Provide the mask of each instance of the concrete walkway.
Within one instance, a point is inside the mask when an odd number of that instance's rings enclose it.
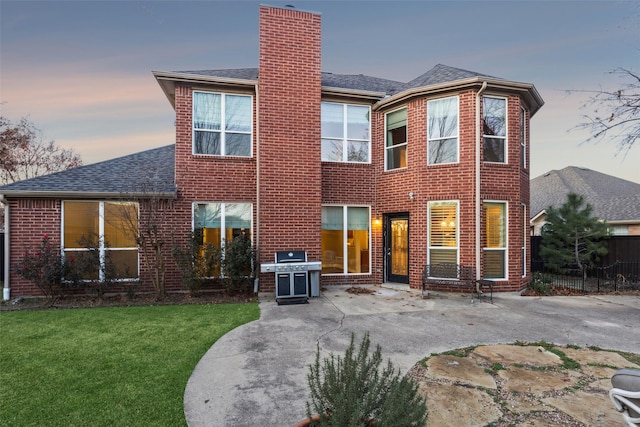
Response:
[[[494,305],[484,301],[472,303],[468,295],[430,293],[430,299],[421,299],[420,293],[402,288],[372,287],[374,294],[353,294],[346,292],[349,287],[331,287],[307,304],[295,305],[276,305],[273,295],[260,295],[261,318],[232,331],[216,342],[197,365],[187,385],[184,398],[186,421],[191,426],[291,426],[305,417],[305,403],[308,397],[306,376],[318,345],[323,356],[332,352],[341,355],[348,345],[352,332],[359,339],[365,331],[370,333],[372,345],[381,344],[384,359],[390,358],[396,367],[406,372],[425,356],[472,345],[544,341],[561,345],[572,344],[640,353],[640,296],[522,297],[516,294],[494,294]]]

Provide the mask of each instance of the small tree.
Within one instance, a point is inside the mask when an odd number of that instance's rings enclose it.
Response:
[[[228,291],[233,292],[239,291],[242,292],[247,291],[254,277],[255,255],[251,240],[247,234],[241,234],[225,244],[223,264],[224,270],[224,276],[228,284]]]
[[[608,227],[605,223],[592,216],[592,208],[590,204],[585,205],[583,197],[573,193],[569,193],[565,202],[560,208],[548,207],[546,211],[546,223],[543,228],[540,254],[546,266],[552,270],[560,272],[568,266],[576,266],[586,275],[586,268],[594,263],[601,256],[605,255],[608,251],[604,241],[608,236]]]
[[[425,426],[427,417],[426,399],[421,395],[417,384],[409,378],[400,375],[389,360],[385,368],[380,370],[382,360],[381,351],[379,344],[372,355],[369,354],[370,340],[366,332],[357,353],[355,347],[354,334],[343,358],[332,355],[321,362],[318,348],[314,365],[310,365],[310,371],[307,377],[310,389],[311,401],[307,401],[307,416],[311,419],[313,413],[318,414],[317,421],[314,426],[352,427],[371,426],[408,427]]]
[[[174,242],[172,246],[172,255],[180,273],[182,286],[193,294],[197,294],[200,290],[203,284],[208,278],[219,275],[221,270],[221,251],[212,244],[208,243],[203,244],[202,230],[192,233],[186,245],[182,246]]]
[[[54,141],[46,141],[38,128],[26,118],[22,118],[19,123],[13,123],[5,117],[0,116],[0,185],[6,184],[83,165],[81,158],[70,149],[64,149],[56,145]]]

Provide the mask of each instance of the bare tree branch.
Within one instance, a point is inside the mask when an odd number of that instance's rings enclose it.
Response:
[[[81,157],[69,149],[64,149],[56,145],[54,141],[45,141],[42,132],[38,129],[28,119],[23,117],[18,123],[13,123],[5,117],[0,116],[0,185],[11,183],[30,178],[64,170],[82,165]]]
[[[622,153],[626,155],[640,139],[640,75],[624,68],[617,68],[609,73],[619,76],[623,80],[618,89],[610,90],[569,90],[568,93],[582,93],[589,94],[589,98],[582,104],[581,109],[590,111],[582,116],[584,121],[576,126],[577,129],[587,129],[591,135],[584,142],[599,142],[606,137],[617,146],[617,154]]]

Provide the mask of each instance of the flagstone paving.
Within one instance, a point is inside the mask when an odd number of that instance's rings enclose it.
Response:
[[[435,355],[415,365],[407,374],[420,383],[420,389],[426,397],[429,414],[427,427],[448,425],[463,426],[508,426],[544,427],[625,426],[622,416],[616,411],[607,394],[611,387],[610,379],[617,369],[640,367],[617,352],[597,349],[554,346],[546,343],[536,344],[517,343],[519,344],[481,346]]]

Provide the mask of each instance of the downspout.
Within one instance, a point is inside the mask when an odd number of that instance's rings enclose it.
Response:
[[[256,160],[256,222],[254,231],[255,253],[258,254],[256,261],[259,265],[260,234],[259,230],[260,222],[260,142],[259,123],[260,123],[259,116],[259,103],[258,82],[255,85],[255,103],[256,107],[255,120]],[[257,273],[254,282],[254,292],[256,295],[259,291],[259,273]],[[253,267],[259,272],[259,266],[257,265]]]
[[[4,196],[0,194],[0,204],[4,204],[5,215],[4,226],[5,233],[4,244],[4,276],[3,299],[4,301],[8,301],[10,298],[9,272],[10,274],[9,260],[9,205]]]
[[[481,187],[480,183],[481,175],[480,171],[481,161],[481,152],[482,134],[481,130],[482,128],[480,108],[481,104],[481,95],[486,89],[487,83],[485,80],[477,94],[476,101],[476,122],[475,173],[475,203],[476,207],[475,230],[476,249],[475,253],[476,277],[476,281],[481,279],[480,271],[481,255],[481,240],[480,236],[481,230],[481,200],[480,193]]]

